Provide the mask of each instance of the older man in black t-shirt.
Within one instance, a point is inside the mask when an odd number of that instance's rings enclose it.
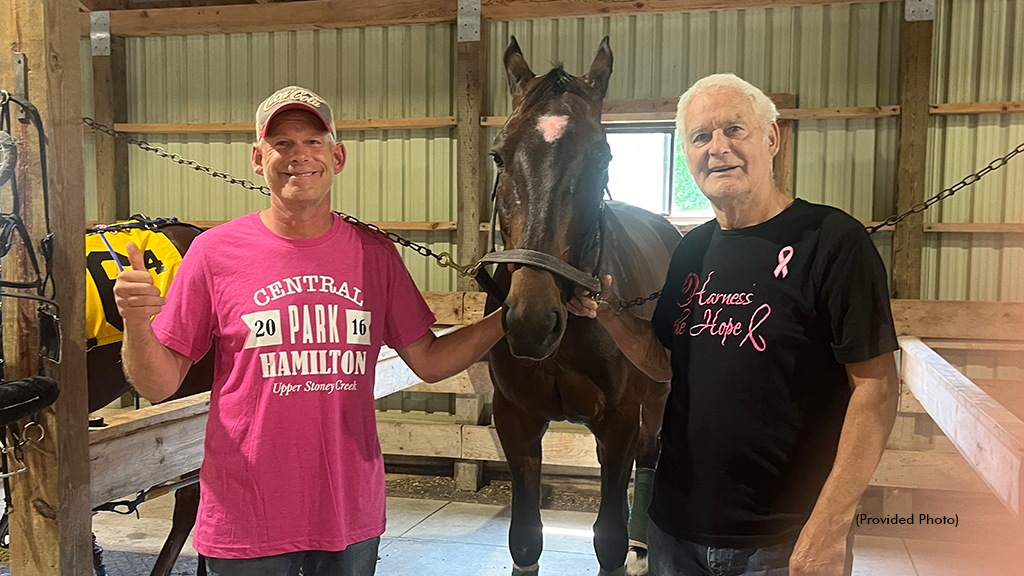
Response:
[[[656,475],[648,538],[650,571],[655,576],[682,576],[712,574],[783,576],[838,576],[852,572],[851,523],[859,500],[879,460],[895,416],[899,384],[892,352],[897,349],[883,264],[861,223],[840,210],[789,198],[774,186],[771,162],[779,147],[776,107],[760,90],[731,74],[704,77],[680,98],[677,125],[691,174],[714,208],[716,218],[688,233],[676,249],[653,320],[648,324],[629,314],[601,307],[580,292],[569,306],[575,313],[598,318],[636,365],[656,379],[673,382],[662,430],[663,449]]]

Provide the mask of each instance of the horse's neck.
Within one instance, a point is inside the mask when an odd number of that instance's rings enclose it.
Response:
[[[614,279],[615,292],[618,298],[629,300],[639,297],[646,297],[663,286],[674,245],[668,245],[655,226],[671,226],[664,218],[651,214],[639,213],[628,213],[624,210],[616,207],[616,203],[608,203],[604,209],[603,243],[604,251],[600,275],[611,275]],[[649,318],[653,311],[653,304],[647,304],[633,311],[639,316]]]

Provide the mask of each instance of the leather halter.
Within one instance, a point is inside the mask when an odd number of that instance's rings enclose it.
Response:
[[[480,259],[479,263],[518,264],[541,269],[566,280],[587,290],[596,297],[600,293],[601,285],[598,275],[604,251],[604,202],[602,198],[594,240],[599,253],[593,274],[589,274],[547,253],[528,249],[518,249],[496,250],[495,236],[497,220],[497,191],[501,172],[499,171],[495,178],[492,200],[491,222],[488,237],[489,253]],[[500,302],[504,302],[509,292],[499,287],[485,268],[481,265],[475,278],[485,291]],[[592,248],[587,246],[581,256],[586,255]]]

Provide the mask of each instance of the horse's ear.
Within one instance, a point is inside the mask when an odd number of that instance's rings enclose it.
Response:
[[[587,75],[587,79],[592,86],[597,89],[603,98],[606,94],[608,86],[608,81],[612,71],[613,57],[609,42],[609,38],[607,35],[601,42],[590,70]]]
[[[514,36],[512,36],[504,55],[504,63],[507,75],[509,87],[512,94],[516,94],[520,86],[525,82],[533,78],[534,75],[522,54],[521,50]]]

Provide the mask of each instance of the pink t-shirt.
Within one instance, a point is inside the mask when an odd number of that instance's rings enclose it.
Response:
[[[201,499],[193,547],[203,555],[221,558],[250,558],[306,550],[339,551],[354,543],[381,535],[385,527],[385,488],[382,456],[376,431],[373,393],[375,364],[381,343],[400,349],[425,334],[434,320],[391,241],[345,223],[337,214],[331,230],[319,238],[295,240],[273,234],[254,212],[203,233],[193,242],[170,288],[167,304],[152,324],[161,343],[197,362],[216,339],[217,358],[205,442],[205,457],[200,476]]]

